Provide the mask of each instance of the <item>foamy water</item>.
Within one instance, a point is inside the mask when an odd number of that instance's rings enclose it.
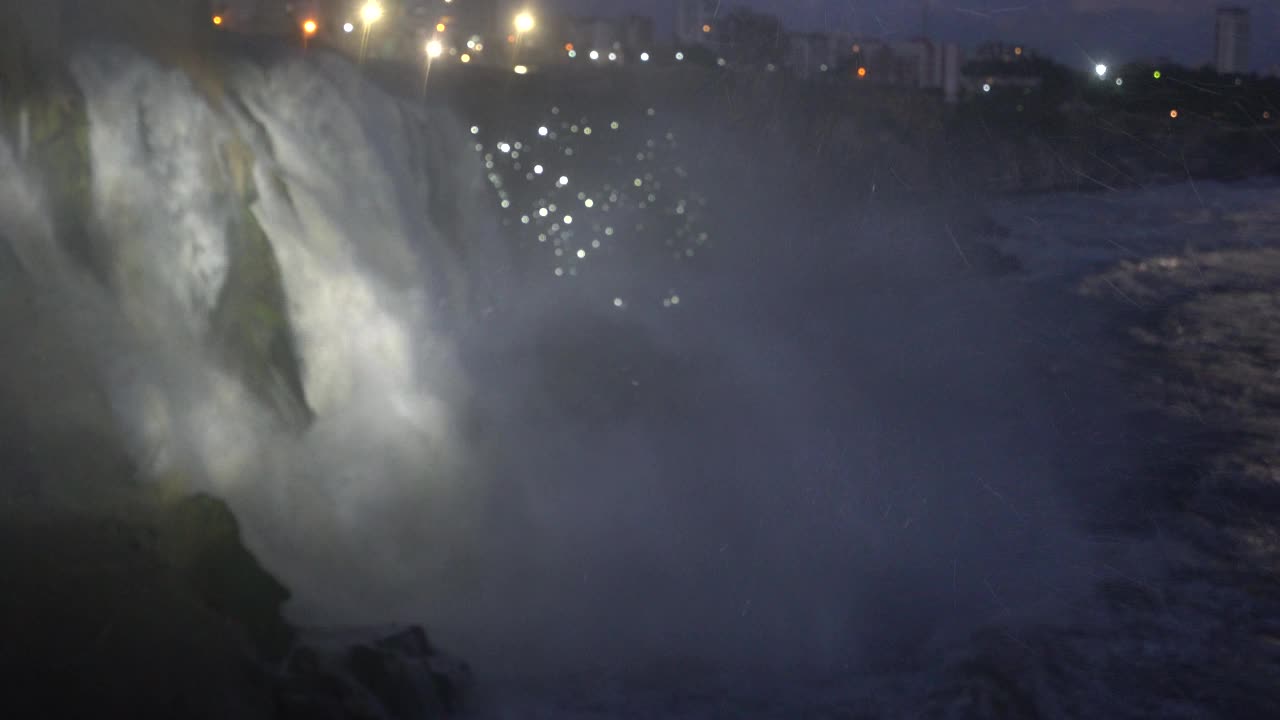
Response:
[[[620,229],[611,270],[563,277],[525,256],[482,191],[483,156],[453,117],[406,106],[363,82],[354,68],[330,58],[230,65],[222,99],[210,100],[181,72],[118,50],[100,49],[73,64],[89,108],[94,240],[108,269],[105,285],[79,270],[34,271],[35,283],[95,297],[68,325],[95,363],[122,433],[152,476],[180,474],[232,503],[254,551],[294,592],[293,617],[314,624],[425,621],[462,654],[527,672],[582,666],[632,667],[667,658],[701,658],[726,668],[800,664],[828,668],[918,665],[981,626],[1018,624],[1048,614],[1083,587],[1087,557],[1064,488],[1072,447],[1050,431],[1053,410],[1004,293],[956,268],[953,247],[926,218],[894,214],[843,217],[831,204],[789,194],[785,177],[742,175],[714,156],[697,163],[716,241],[708,266],[670,271],[645,259],[628,265],[627,231]],[[235,188],[235,152],[248,154],[255,192],[247,208],[265,233],[280,269],[311,424],[292,427],[216,360],[209,323],[235,252],[228,233],[245,208]],[[5,219],[28,248],[50,243],[32,179],[6,192]],[[697,118],[677,118],[684,154],[698,160]],[[673,287],[662,296],[607,303],[625,288]]]

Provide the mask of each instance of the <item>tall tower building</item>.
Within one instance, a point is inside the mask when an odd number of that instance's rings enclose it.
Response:
[[[678,0],[676,10],[676,18],[674,30],[676,45],[689,46],[710,43],[715,34],[716,13],[720,3],[715,0]]]
[[[1218,72],[1225,74],[1243,73],[1249,70],[1250,17],[1248,9],[1237,7],[1220,7],[1217,12],[1215,39],[1215,66]]]

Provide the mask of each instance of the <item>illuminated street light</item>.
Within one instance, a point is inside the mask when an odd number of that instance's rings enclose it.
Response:
[[[384,11],[381,5],[375,0],[369,0],[360,8],[360,16],[363,23],[362,37],[359,56],[360,62],[363,62],[366,55],[372,25],[382,18]]]
[[[354,31],[354,24],[350,22],[346,22],[343,26],[343,31],[349,34]]]
[[[514,19],[514,27],[519,34],[527,33],[533,30],[536,25],[536,21],[533,15],[527,11],[523,11],[516,15]]]
[[[675,54],[675,59],[678,61],[683,61],[685,57],[683,52],[677,51]]]
[[[640,55],[641,62],[648,62],[650,58],[649,52],[642,52]]]
[[[220,15],[214,15],[212,18],[212,23],[216,26],[220,26],[224,23],[224,18]]]
[[[518,75],[524,75],[528,73],[528,68],[524,65],[515,65],[513,69],[514,73]]]
[[[436,25],[436,32],[442,33],[446,31],[447,27],[444,22],[441,22]]]
[[[1108,69],[1108,65],[1100,63],[1095,66],[1095,72],[1099,78],[1103,78],[1107,75]]]
[[[311,37],[315,35],[318,29],[318,23],[313,19],[308,18],[303,22],[301,27],[303,34],[303,45],[304,49],[308,48]]]
[[[589,54],[590,59],[594,61],[599,59],[600,55],[597,50],[592,50]]]
[[[425,64],[423,85],[422,90],[424,99],[426,96],[430,74],[433,62],[443,54],[443,46],[439,39],[434,37],[426,43],[424,49],[426,57]]]

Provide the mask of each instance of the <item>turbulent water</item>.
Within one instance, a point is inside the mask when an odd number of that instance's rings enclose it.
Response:
[[[924,668],[979,628],[1016,628],[1059,611],[1085,588],[1095,559],[1075,526],[1081,498],[1066,489],[1083,441],[1061,424],[1059,397],[1043,379],[1046,351],[1026,317],[1050,299],[1002,289],[975,273],[942,208],[915,211],[875,200],[875,187],[855,180],[816,197],[800,169],[769,164],[787,148],[741,147],[676,109],[623,117],[616,144],[671,135],[691,196],[707,201],[699,220],[712,240],[694,262],[657,262],[639,225],[665,217],[642,199],[614,201],[618,223],[596,265],[586,250],[569,275],[525,216],[538,206],[500,208],[492,186],[511,189],[527,175],[484,159],[513,139],[389,97],[336,58],[231,63],[213,84],[121,49],[85,52],[71,66],[88,111],[91,206],[85,254],[46,208],[46,180],[27,167],[19,138],[0,148],[7,281],[38,298],[39,327],[88,364],[93,385],[107,398],[110,426],[155,479],[179,477],[228,499],[244,524],[251,547],[294,592],[293,617],[311,625],[420,620],[480,665],[532,676],[551,669],[629,668],[667,661],[746,670],[798,665],[825,670]],[[663,162],[644,152],[630,165],[587,167],[537,201],[569,204],[581,188],[608,198]],[[521,124],[528,158],[563,158],[564,141],[536,131],[554,118],[550,104]],[[276,308],[284,319],[259,343],[249,317]],[[1128,460],[1118,451],[1096,463],[1120,474]],[[602,222],[599,208],[574,219],[576,228]]]

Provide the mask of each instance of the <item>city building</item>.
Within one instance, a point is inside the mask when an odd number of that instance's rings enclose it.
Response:
[[[934,44],[923,37],[893,43],[890,47],[895,61],[893,65],[895,75],[894,84],[901,86],[923,88],[933,88],[940,87],[942,83],[941,55]]]
[[[756,67],[763,68],[782,65],[788,57],[788,36],[779,17],[739,7],[720,17],[710,33],[718,53],[735,67]]]
[[[1215,36],[1215,66],[1219,73],[1228,74],[1243,73],[1249,70],[1250,17],[1248,9],[1237,7],[1220,7],[1217,12]]]
[[[717,15],[721,4],[718,0],[677,0],[676,15],[674,29],[675,43],[679,46],[709,45],[714,43],[714,32],[718,19]]]
[[[565,16],[545,19],[545,31],[535,47],[540,48],[544,45],[548,48],[547,58],[560,62],[592,60],[602,63],[622,63],[637,59],[644,53],[653,52],[655,39],[653,21],[648,16],[632,16],[617,18]],[[593,51],[597,57],[592,58]]]
[[[607,18],[591,17],[573,17],[562,20],[562,44],[571,44],[575,49],[579,57],[589,57],[591,52],[597,52],[605,59],[610,52],[617,52],[623,48],[623,27],[619,21]]]
[[[837,61],[833,37],[822,33],[791,33],[788,40],[788,51],[786,65],[793,73],[800,77],[810,77],[816,74],[829,71],[836,66]]]
[[[942,65],[941,74],[944,99],[948,104],[958,103],[962,84],[962,69],[964,61],[963,51],[957,43],[944,43],[940,54]]]
[[[958,45],[951,43],[938,44],[927,38],[921,37],[891,42],[875,39],[855,39],[848,48],[852,53],[849,64],[859,77],[878,85],[936,90],[941,88],[953,94],[958,92],[963,56]]]
[[[621,40],[623,48],[634,54],[652,49],[655,39],[654,22],[651,17],[642,15],[630,15],[621,19]]]
[[[998,42],[986,42],[979,45],[975,50],[974,56],[977,61],[993,61],[1007,63],[1014,63],[1030,57],[1029,53],[1023,45],[1014,43]]]

